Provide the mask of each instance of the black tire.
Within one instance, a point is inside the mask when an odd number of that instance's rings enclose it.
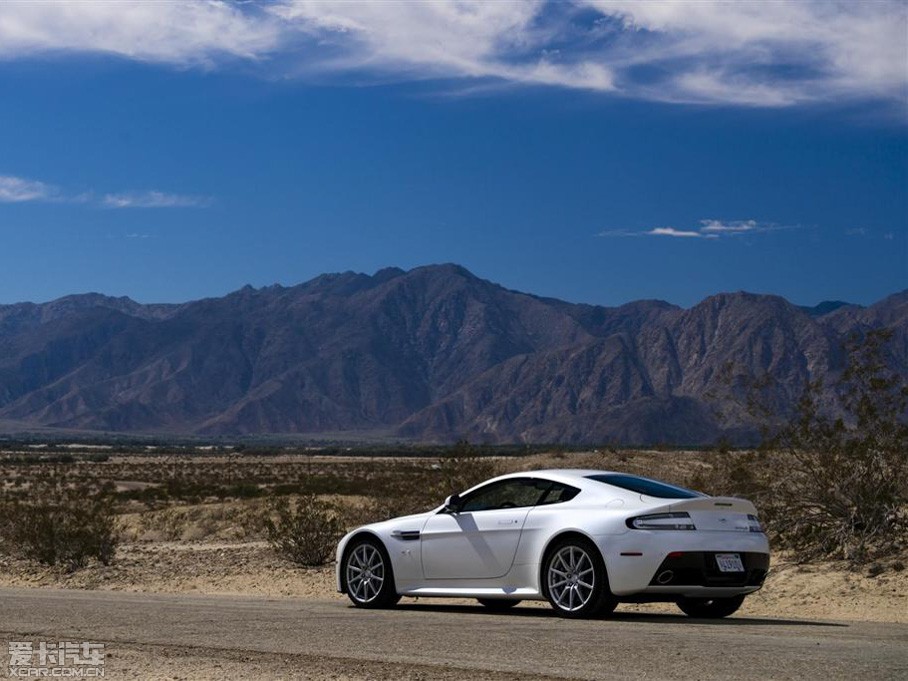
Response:
[[[554,543],[546,553],[541,576],[544,594],[558,615],[568,618],[587,618],[605,616],[615,609],[617,601],[610,591],[605,564],[598,548],[588,540],[578,537],[568,537]]]
[[[607,618],[614,612],[618,604],[618,600],[609,593],[609,597],[606,598],[595,613],[595,617],[602,618]]]
[[[478,598],[478,602],[490,611],[499,612],[507,611],[520,603],[522,600],[509,599]]]
[[[737,611],[743,603],[745,596],[740,594],[739,596],[720,598],[681,598],[676,602],[679,608],[690,617],[714,619],[727,617]]]
[[[400,600],[395,587],[393,571],[388,554],[381,542],[374,538],[365,537],[353,541],[346,551],[343,560],[342,571],[346,593],[355,607],[374,609],[391,607]]]

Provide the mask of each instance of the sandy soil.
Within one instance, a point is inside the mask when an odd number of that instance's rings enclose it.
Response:
[[[71,588],[160,593],[241,594],[271,597],[344,598],[334,590],[333,566],[307,569],[298,567],[279,557],[264,542],[218,543],[157,542],[123,544],[118,550],[116,562],[109,566],[93,565],[71,574],[0,555],[0,586]],[[799,566],[785,560],[785,556],[775,556],[771,573],[763,590],[748,598],[740,612],[741,616],[849,620],[908,623],[908,569],[898,570],[899,562],[893,561],[878,575],[848,571],[843,564],[827,563]],[[621,610],[674,612],[674,606],[664,604],[620,605]]]

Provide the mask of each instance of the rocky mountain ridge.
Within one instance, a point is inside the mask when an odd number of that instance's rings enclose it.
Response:
[[[352,272],[323,275],[297,286],[246,287],[226,296],[173,305],[142,305],[128,299],[89,294],[44,303],[0,306],[0,422],[31,426],[141,433],[189,433],[226,436],[273,433],[319,436],[325,434],[389,435],[422,441],[467,439],[495,442],[592,442],[708,444],[719,438],[752,439],[755,425],[745,408],[747,376],[771,375],[773,383],[767,397],[781,415],[788,413],[809,379],[832,379],[844,364],[843,340],[850,334],[884,326],[896,329],[889,361],[908,374],[908,290],[866,308],[836,302],[803,309],[779,297],[744,293],[717,294],[686,310],[660,301],[640,301],[614,308],[574,304],[513,291],[481,279],[455,264],[403,269],[387,268],[371,276]]]

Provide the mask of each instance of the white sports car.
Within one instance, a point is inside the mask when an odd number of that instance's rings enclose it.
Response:
[[[344,536],[337,548],[337,588],[358,607],[373,608],[393,606],[402,596],[459,597],[475,598],[490,609],[505,610],[526,599],[547,600],[558,614],[568,617],[585,617],[608,614],[621,602],[673,601],[690,617],[724,617],[738,610],[745,596],[761,588],[769,567],[769,544],[752,503],[742,499],[710,496],[640,476],[595,470],[545,470],[500,476],[447,499],[443,505],[431,511],[363,526]]]

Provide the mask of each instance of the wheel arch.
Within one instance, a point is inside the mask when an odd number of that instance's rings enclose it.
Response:
[[[343,567],[351,549],[360,541],[364,539],[374,540],[379,546],[384,555],[392,574],[393,580],[393,566],[390,559],[390,554],[384,541],[378,534],[373,531],[365,529],[360,529],[348,537],[344,545],[339,564],[339,588],[340,593],[347,594],[347,588],[346,571]]]
[[[591,536],[580,530],[576,529],[566,529],[558,532],[548,539],[542,551],[537,578],[539,581],[539,591],[541,595],[547,598],[548,596],[547,582],[545,574],[545,568],[551,553],[559,542],[572,538],[580,539],[594,547],[605,571],[606,586],[610,592],[608,569],[603,551]]]

